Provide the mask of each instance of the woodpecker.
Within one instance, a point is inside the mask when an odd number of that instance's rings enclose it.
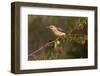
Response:
[[[66,35],[66,33],[62,32],[62,29],[57,27],[53,25],[50,25],[48,28],[53,32],[56,37],[61,37]]]

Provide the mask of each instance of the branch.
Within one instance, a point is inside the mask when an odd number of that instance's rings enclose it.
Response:
[[[34,54],[40,51],[42,50],[40,49],[42,49],[54,42],[56,41],[54,40],[52,41],[47,43],[43,46],[29,54],[29,56],[33,56]],[[59,39],[58,37],[56,40]]]
[[[34,56],[34,54],[40,51],[42,50],[40,49],[42,49],[54,42],[60,38],[62,37],[59,37],[54,40],[45,44],[45,45],[36,50],[29,54],[29,56]],[[68,34],[70,35],[65,35],[65,37],[63,38],[68,39],[69,37],[69,39],[74,38],[75,35],[75,38],[82,36],[81,34],[77,34],[73,35],[74,34]],[[70,38],[70,37],[71,37],[72,38]],[[86,38],[87,40],[87,37]],[[79,39],[80,39],[80,38],[79,37]]]

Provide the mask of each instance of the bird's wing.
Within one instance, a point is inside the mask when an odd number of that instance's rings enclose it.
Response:
[[[64,30],[58,27],[57,30],[63,32],[64,32]]]

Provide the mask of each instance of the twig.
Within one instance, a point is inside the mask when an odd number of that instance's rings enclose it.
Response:
[[[47,43],[43,46],[36,50],[30,54],[29,55],[29,56],[33,56],[34,54],[38,52],[45,47],[54,42],[56,41],[54,40],[52,41]],[[57,39],[58,39],[58,38],[57,37]]]

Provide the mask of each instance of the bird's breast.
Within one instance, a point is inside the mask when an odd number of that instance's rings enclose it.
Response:
[[[64,36],[66,34],[64,33],[59,31],[55,31],[57,32],[54,32],[56,36]]]

